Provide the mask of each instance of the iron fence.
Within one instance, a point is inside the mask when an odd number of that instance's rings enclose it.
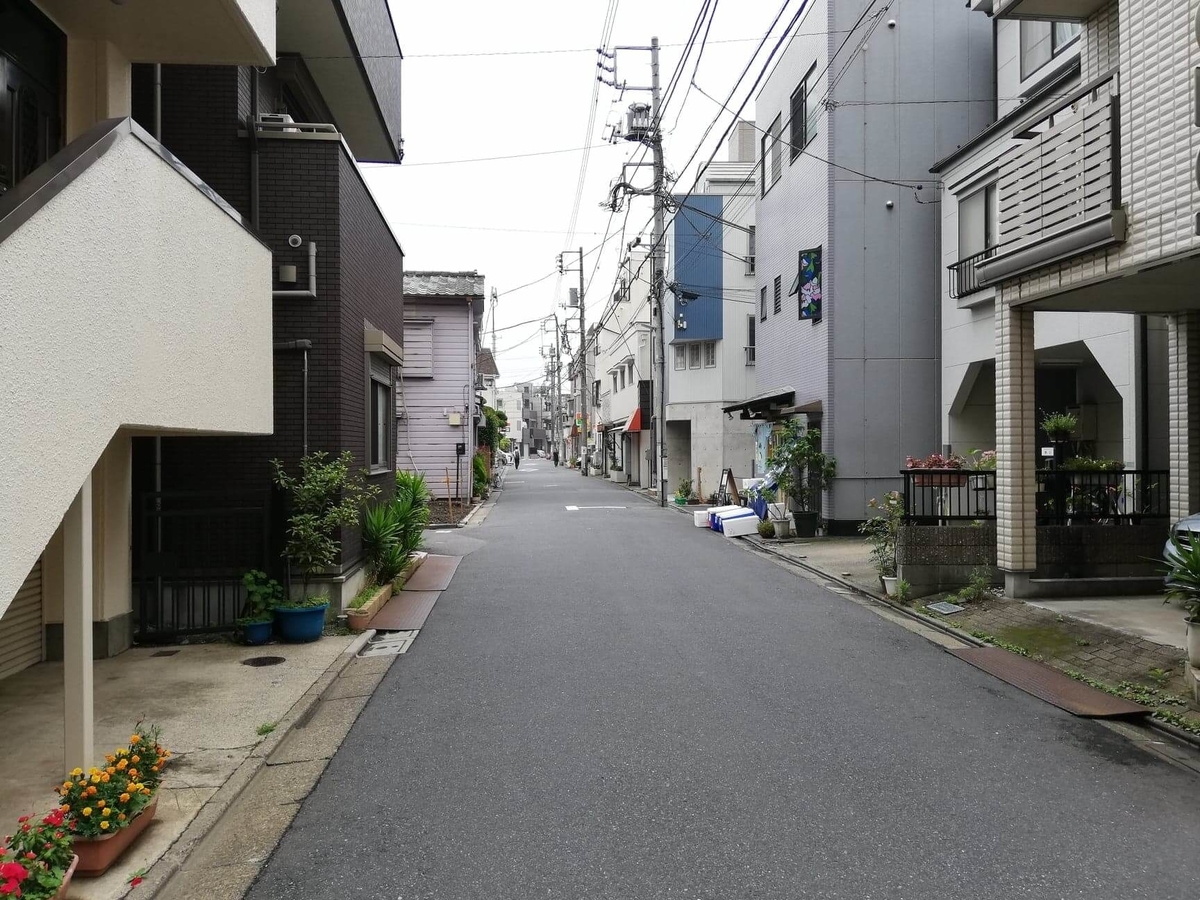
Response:
[[[1168,472],[1159,470],[1079,471],[1057,469],[1037,471],[1036,515],[1038,525],[1107,524],[1135,524],[1147,521],[1167,520],[1169,513]],[[996,472],[953,469],[902,469],[904,517],[907,524],[944,524],[956,521],[992,520],[996,518]]]
[[[994,519],[996,511],[996,472],[987,470],[971,471],[956,469],[902,469],[905,522],[912,524],[939,524],[951,521],[968,521]]]
[[[977,263],[990,258],[996,253],[996,247],[993,246],[948,266],[949,276],[949,293],[951,298],[956,299],[967,296],[983,289],[976,267]]]
[[[144,492],[135,506],[135,538],[133,550],[133,601],[136,639],[142,642],[163,642],[189,635],[232,631],[246,599],[241,577],[251,569],[272,572],[271,523],[271,493],[267,491],[228,496],[188,492]]]
[[[1059,469],[1037,471],[1037,515],[1039,524],[1058,525],[1083,524],[1132,524],[1150,520],[1167,520],[1169,512],[1168,472],[1156,470],[1072,471]]]

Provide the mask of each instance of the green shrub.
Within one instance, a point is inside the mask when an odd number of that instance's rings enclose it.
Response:
[[[400,524],[396,515],[394,503],[386,502],[376,504],[365,509],[362,527],[362,545],[369,569],[376,583],[384,583],[390,580],[381,574],[384,555],[399,542]]]
[[[236,625],[246,625],[271,621],[273,608],[283,602],[284,594],[282,586],[276,581],[267,577],[265,573],[259,570],[251,570],[243,575],[243,584],[246,589],[247,597],[243,607],[241,617],[236,620]]]
[[[420,506],[428,503],[430,496],[425,477],[419,473],[414,473],[398,470],[395,476],[395,495],[398,499],[403,496],[412,497]]]
[[[758,534],[764,538],[775,538],[775,526],[770,520],[763,520],[758,523],[757,528]]]
[[[1041,428],[1050,438],[1068,439],[1074,432],[1078,424],[1077,416],[1067,413],[1045,413],[1041,421]]]
[[[482,496],[487,493],[490,481],[487,462],[486,459],[482,453],[476,453],[472,461],[474,493],[478,494]]]
[[[1186,545],[1182,544],[1175,535],[1172,535],[1173,558],[1170,563],[1165,601],[1175,601],[1184,609],[1186,618],[1189,622],[1200,622],[1200,542],[1191,541]]]

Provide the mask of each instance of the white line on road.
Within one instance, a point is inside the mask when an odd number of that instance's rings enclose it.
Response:
[[[565,507],[567,511],[592,510],[602,509],[607,510],[622,510],[628,508],[624,506],[585,506],[583,507],[569,505]]]

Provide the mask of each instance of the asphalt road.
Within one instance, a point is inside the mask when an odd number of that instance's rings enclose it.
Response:
[[[248,896],[255,899],[356,897],[441,900],[843,898],[1147,898],[1193,900],[1200,895],[1200,780],[1152,757],[1102,727],[1072,717],[960,662],[938,647],[865,609],[601,480],[527,460],[483,524],[435,539],[435,549],[468,554],[410,652],[392,667]]]

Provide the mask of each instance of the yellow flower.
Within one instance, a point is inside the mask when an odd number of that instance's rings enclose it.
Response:
[[[80,776],[83,772],[82,768],[76,767],[70,773],[71,776],[76,777]]]
[[[98,774],[93,774],[90,779],[93,784],[99,783],[102,777]]]
[[[82,811],[83,816],[90,816],[93,811],[91,807],[85,807]]]
[[[105,830],[109,828],[110,823],[107,821],[101,821],[103,822],[99,823],[101,829]]]
[[[128,750],[124,748],[121,748],[115,751],[117,757],[123,757],[128,755]]]
[[[104,808],[102,811],[102,815],[105,817],[109,817],[113,811],[109,808]]]

